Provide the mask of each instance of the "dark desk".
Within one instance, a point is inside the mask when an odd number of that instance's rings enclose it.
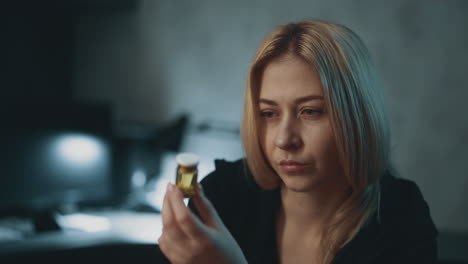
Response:
[[[149,263],[166,263],[156,243],[161,233],[161,218],[159,214],[151,213],[139,213],[124,211],[103,211],[99,212],[88,212],[84,214],[77,214],[60,217],[59,222],[63,226],[63,231],[48,232],[37,234],[20,239],[0,241],[0,263],[27,263],[74,262],[107,263],[114,260],[118,263],[124,261],[134,261],[142,258]]]

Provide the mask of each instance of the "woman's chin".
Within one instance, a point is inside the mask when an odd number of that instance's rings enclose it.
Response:
[[[282,187],[295,192],[308,192],[312,191],[317,188],[320,184],[320,183],[321,182],[316,179],[312,179],[309,175],[309,177],[305,177],[295,176],[293,177],[288,176],[284,177],[281,177],[283,183]]]

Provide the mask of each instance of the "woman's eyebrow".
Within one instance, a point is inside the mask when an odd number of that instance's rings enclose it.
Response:
[[[295,103],[298,104],[309,101],[316,100],[324,100],[323,96],[319,95],[311,95],[307,96],[301,97],[295,99]],[[278,103],[272,100],[263,98],[260,98],[258,102],[259,104],[261,103],[274,106],[278,105]]]
[[[260,98],[258,102],[258,104],[264,103],[263,104],[271,105],[275,106],[278,105],[275,101],[267,99],[261,98]]]
[[[319,95],[308,95],[310,96],[301,97],[296,99],[295,101],[297,104],[309,101],[316,100],[324,100],[323,96]]]

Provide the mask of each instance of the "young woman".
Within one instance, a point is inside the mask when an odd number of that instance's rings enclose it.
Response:
[[[306,21],[279,27],[266,38],[257,51],[250,69],[246,89],[242,136],[246,158],[236,162],[216,161],[216,170],[202,181],[203,191],[190,202],[189,208],[185,207],[180,191],[172,185],[168,186],[163,208],[163,232],[159,242],[160,249],[171,263],[361,263],[435,263],[437,255],[437,231],[431,219],[428,207],[416,185],[411,181],[395,178],[389,158],[390,144],[389,126],[384,109],[381,89],[377,83],[368,50],[356,34],[344,26],[322,21]]]

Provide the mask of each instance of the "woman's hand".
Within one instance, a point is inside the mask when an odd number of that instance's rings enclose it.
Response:
[[[167,190],[164,199],[162,211],[163,231],[159,241],[159,246],[161,250],[171,263],[177,264],[200,263],[213,263],[238,264],[247,262],[240,248],[227,229],[224,225],[211,203],[204,195],[201,189],[193,200],[203,221],[201,222],[184,203],[181,191],[174,184],[168,184]]]

